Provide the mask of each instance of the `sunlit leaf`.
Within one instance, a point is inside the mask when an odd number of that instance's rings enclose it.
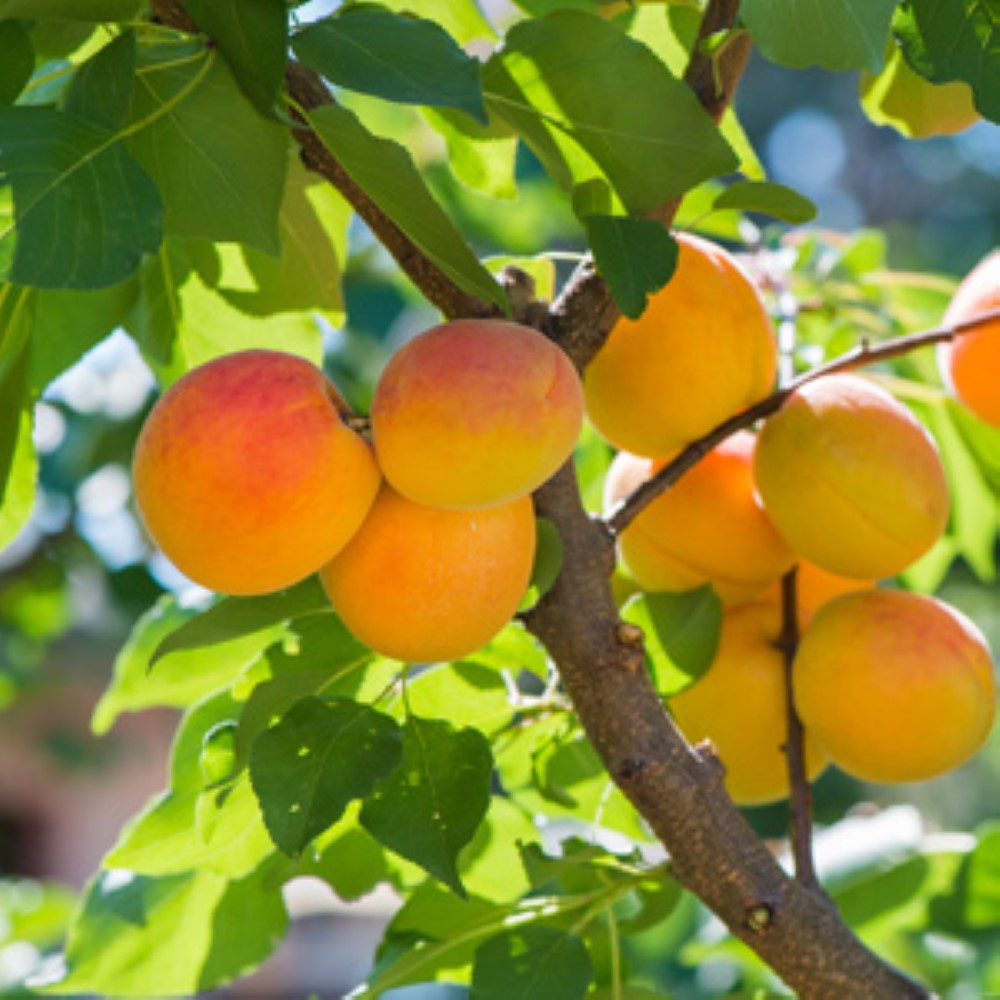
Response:
[[[782,184],[762,181],[738,181],[729,185],[715,200],[713,208],[720,210],[728,209],[765,214],[793,225],[798,225],[812,220],[817,214],[816,206],[807,198],[796,191]]]
[[[574,934],[548,927],[534,926],[509,930],[483,944],[476,953],[470,996],[471,1000],[564,1000],[583,1000],[594,974],[589,954],[582,940]]]
[[[142,6],[141,0],[89,0],[85,4],[79,0],[0,0],[0,17],[32,17],[41,19],[90,21],[94,22],[127,20],[134,16]]]

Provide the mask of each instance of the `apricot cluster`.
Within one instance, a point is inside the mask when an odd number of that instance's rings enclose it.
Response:
[[[137,445],[133,470],[137,504],[152,537],[179,569],[198,584],[233,595],[261,594],[286,587],[318,571],[335,610],[362,641],[385,655],[413,662],[455,659],[480,647],[512,617],[530,582],[536,535],[531,493],[568,458],[579,434],[583,410],[582,386],[566,355],[535,330],[503,321],[456,321],[431,328],[408,343],[391,359],[377,385],[371,413],[372,443],[353,427],[347,405],[323,373],[304,360],[281,352],[253,350],[225,356],[189,372],[164,394],[148,418]]]

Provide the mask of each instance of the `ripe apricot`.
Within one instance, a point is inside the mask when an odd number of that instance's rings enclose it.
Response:
[[[579,378],[567,356],[542,334],[518,324],[492,320],[458,320],[435,327],[414,338],[391,358],[377,384],[371,410],[374,445],[385,476],[398,492],[418,503],[451,508],[474,508],[508,502],[539,487],[570,455],[582,427],[583,401]]]
[[[939,359],[946,381],[959,401],[982,420],[1000,428],[1000,319],[994,319],[940,347]],[[957,323],[989,311],[1000,309],[1000,249],[985,257],[961,282],[945,314],[944,325]]]
[[[363,526],[338,556],[321,570],[321,579],[335,610],[353,634],[380,654],[407,661],[426,662],[453,660],[478,649],[508,622],[516,610],[530,581],[536,538],[532,500],[527,495],[505,504],[477,510],[452,510],[413,503],[384,484]]]
[[[950,499],[939,455],[929,435],[907,409],[884,390],[859,376],[839,373],[807,384],[794,393],[777,414],[768,419],[759,437],[754,466],[756,484],[767,512],[778,531],[793,548],[822,568],[844,576],[873,579],[895,575],[928,550],[946,526]]]
[[[780,612],[774,603],[762,602],[726,610],[716,656],[707,673],[669,702],[669,708],[682,732],[691,744],[708,738],[713,743],[726,769],[726,786],[734,801],[743,805],[765,804],[788,796],[787,760],[783,748],[787,733],[784,657],[775,644],[781,631]],[[806,765],[811,780],[825,768],[826,757],[816,740],[806,731]]]
[[[857,777],[873,782],[909,782],[929,779],[955,768],[971,757],[987,738],[994,717],[995,689],[990,653],[982,634],[963,614],[937,600],[903,591],[874,590],[838,597],[817,612],[799,648],[794,667],[795,701],[804,724],[840,768]]]
[[[371,447],[343,421],[348,406],[321,371],[301,358],[274,351],[250,350],[220,357],[187,373],[163,394],[144,425],[136,447],[133,469],[134,489],[139,509],[152,537],[183,574],[205,587],[235,595],[263,594],[293,584],[329,561],[359,528],[378,491],[381,478]]]
[[[707,241],[688,234],[679,234],[677,268],[669,283],[652,297],[639,320],[621,319],[585,372],[584,383],[587,412],[597,430],[616,447],[656,459],[670,456],[729,417],[768,394],[776,377],[776,349],[772,326],[758,292],[730,254]]]
[[[657,591],[683,591],[711,582],[724,601],[735,603],[749,599],[790,569],[796,557],[772,526],[754,492],[752,478],[753,435],[745,430],[730,437],[650,504],[636,518],[620,535],[620,549],[626,568],[643,589]],[[605,486],[605,505],[610,509],[665,465],[663,460],[652,460],[621,452],[611,464]]]

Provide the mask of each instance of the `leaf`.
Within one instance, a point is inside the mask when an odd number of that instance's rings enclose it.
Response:
[[[563,560],[563,550],[562,541],[557,528],[551,520],[541,517],[536,520],[536,544],[534,562],[531,578],[531,584],[537,592],[537,596],[541,597],[551,589],[561,571]]]
[[[497,670],[477,662],[438,663],[408,680],[406,686],[406,701],[411,712],[423,718],[447,722],[456,727],[470,726],[489,736],[501,730],[511,723],[515,713],[506,682]]]
[[[501,119],[496,119],[486,128],[467,115],[447,109],[426,109],[423,114],[427,121],[446,141],[448,153],[447,162],[456,179],[469,188],[494,198],[511,200],[517,197],[516,170],[517,138]]]
[[[996,0],[954,0],[948,4],[937,0],[906,0],[900,7],[893,21],[893,32],[900,41],[906,60],[921,76],[938,83],[962,79],[972,87],[976,107],[983,116],[994,122],[1000,121],[1000,47],[997,28],[1000,11]]]
[[[462,45],[474,39],[491,39],[495,37],[495,33],[480,11],[476,0],[435,0],[433,7],[434,20]],[[400,12],[418,13],[422,5],[420,0],[381,0],[381,6]]]
[[[650,593],[639,595],[630,600],[622,610],[622,619],[640,627],[644,631],[646,651],[657,691],[661,696],[670,697],[679,693],[700,677],[710,666],[717,650],[722,620],[722,603],[709,585],[694,590],[678,593]]]
[[[353,901],[367,894],[388,877],[385,851],[366,831],[357,825],[355,809],[349,808],[344,818],[314,841],[315,856],[304,855],[296,869],[297,874],[314,876],[326,882],[342,900]]]
[[[323,142],[351,177],[424,253],[462,289],[506,310],[507,305],[501,288],[479,261],[452,222],[431,195],[413,161],[405,149],[397,143],[371,134],[350,111],[333,104],[314,109],[309,115],[309,121]]]
[[[13,426],[15,430],[9,462],[0,489],[0,552],[20,534],[34,511],[38,473],[38,462],[32,439],[33,427],[32,413],[28,408],[18,412]]]
[[[713,202],[713,210],[733,209],[769,215],[793,225],[799,225],[816,218],[817,210],[813,202],[793,189],[778,183],[762,181],[738,181],[729,185]]]
[[[601,17],[574,10],[560,10],[539,19],[521,22],[510,30],[503,48],[491,59],[483,73],[489,111],[509,121],[529,143],[558,182],[568,187],[589,178],[579,173],[587,168],[567,160],[566,138],[579,147],[605,175],[629,213],[646,214],[707,178],[734,169],[737,160],[687,85],[677,79],[650,50]]]
[[[593,969],[587,948],[578,936],[553,928],[538,925],[510,930],[487,941],[476,952],[469,1000],[583,1000],[593,977]]]
[[[286,7],[283,0],[185,0],[185,9],[219,48],[241,90],[265,118],[274,117],[274,104],[283,82],[287,59],[288,31]]]
[[[156,186],[110,131],[50,107],[0,107],[0,181],[5,177],[13,190],[15,221],[0,230],[0,262],[8,261],[6,278],[19,283],[50,288],[99,288],[119,283],[135,269],[143,252],[153,252],[160,243],[162,207]]]
[[[276,845],[287,855],[297,856],[310,841],[338,820],[351,801],[367,797],[376,783],[398,765],[401,754],[399,730],[394,721],[368,707],[342,699],[328,704],[312,696],[300,700],[275,726],[258,736],[250,755],[250,775],[267,827]]]
[[[467,113],[484,125],[487,121],[480,78],[480,63],[465,52],[438,23],[410,15],[400,15],[373,5],[346,6],[337,14],[315,23],[296,33],[292,42],[293,50],[300,60],[337,85],[395,102],[453,108]]]
[[[663,287],[674,273],[677,257],[677,244],[666,228],[658,221],[619,216],[590,214],[581,217],[599,270],[608,282],[616,304],[625,316],[634,320],[639,318],[646,306],[648,296]]]
[[[952,879],[950,889],[931,902],[931,925],[948,933],[965,937],[973,930],[995,931],[1000,921],[1000,825],[991,820],[976,831],[979,837],[978,844],[963,860],[956,877]]]
[[[876,73],[882,64],[893,12],[899,0],[866,0],[862,3],[852,0],[743,0],[741,15],[755,44],[766,58],[781,65],[799,69],[814,65],[829,70],[868,69]]]
[[[461,896],[466,895],[456,865],[458,853],[471,840],[489,805],[492,758],[487,740],[475,729],[457,730],[445,723],[410,716],[403,728],[402,762],[395,771],[379,784],[361,810],[361,824],[384,846],[420,866]]]
[[[173,58],[144,65],[137,75],[132,100],[130,150],[157,184],[165,202],[164,229],[166,233],[250,244],[274,255],[280,252],[278,215],[287,168],[288,138],[285,128],[262,118],[240,91],[224,62],[213,49],[186,59]]]
[[[124,123],[128,115],[136,62],[136,42],[134,33],[130,30],[122,33],[101,49],[78,69],[64,97],[63,110],[112,131],[119,129]]]
[[[32,75],[34,68],[34,53],[29,33],[17,20],[0,20],[0,51],[5,55],[0,64],[0,105],[12,104]]]
[[[520,863],[520,850],[526,845],[537,843],[541,835],[530,816],[505,797],[494,795],[491,800],[489,811],[471,841],[460,854],[459,867],[463,883],[472,897],[498,903],[514,903],[530,890],[530,886]]]
[[[38,19],[45,19],[93,22],[112,21],[126,21],[135,16],[142,5],[141,0],[89,0],[85,4],[78,0],[0,0],[0,17],[30,17]]]
[[[486,645],[467,657],[469,661],[488,665],[498,670],[508,670],[516,674],[521,670],[527,670],[546,680],[548,674],[548,663],[545,650],[520,622],[515,620],[509,623]]]

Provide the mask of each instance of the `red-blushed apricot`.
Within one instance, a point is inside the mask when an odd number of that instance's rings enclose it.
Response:
[[[320,370],[301,358],[273,351],[250,350],[220,357],[187,373],[163,394],[144,425],[136,447],[133,469],[134,490],[140,513],[153,539],[181,572],[205,587],[235,595],[261,594],[286,587],[306,577],[328,562],[360,527],[378,491],[381,478],[371,447],[343,421],[348,406]]]
[[[822,568],[844,576],[873,579],[891,576],[904,569],[930,548],[946,526],[949,510],[948,488],[940,458],[931,437],[907,409],[883,389],[856,375],[841,374],[818,379],[798,389],[778,413],[767,420],[759,436],[754,467],[757,487],[770,519],[789,545]]]
[[[805,726],[839,767],[856,777],[875,782],[909,782],[929,779],[952,770],[969,759],[986,740],[993,722],[996,698],[991,657],[984,637],[964,615],[940,601],[903,591],[874,590],[841,596],[819,609],[801,643],[794,664],[795,703]]]
[[[695,236],[678,234],[679,251],[676,271],[667,285],[653,296],[639,320],[619,319],[607,341],[584,372],[586,411],[597,430],[617,448],[657,459],[670,456],[726,419],[767,395],[776,378],[776,348],[773,329],[758,292],[731,255],[721,248]]]
[[[994,319],[942,346],[938,355],[945,379],[957,399],[980,419],[1000,428],[1000,319]],[[967,275],[958,288],[945,314],[944,325],[951,325],[1000,308],[1000,249],[986,257]]]
[[[784,659],[776,644],[781,631],[780,610],[770,601],[728,609],[724,615],[718,651],[707,673],[669,702],[670,712],[690,743],[710,739],[726,768],[726,786],[734,801],[742,805],[763,804],[787,797],[789,787],[786,756],[782,748],[787,738],[787,718]],[[826,756],[807,730],[806,739],[806,762],[809,778],[814,780],[826,765]]]
[[[508,502],[537,488],[570,456],[582,426],[583,404],[580,380],[568,357],[542,334],[518,324],[494,320],[458,320],[434,327],[411,340],[391,358],[377,384],[371,410],[374,447],[386,478],[398,492],[418,503],[451,508],[475,508]]]
[[[356,637],[383,655],[415,663],[453,660],[480,648],[512,618],[530,582],[536,539],[533,503],[527,495],[503,505],[473,510],[454,510],[413,503],[385,484],[361,529],[332,562],[321,570],[321,579],[334,608]]]
[[[796,557],[772,526],[754,493],[752,477],[753,434],[745,431],[732,436],[705,457],[670,488],[648,505],[620,535],[620,549],[625,566],[642,589],[656,591],[683,591],[710,582],[726,603],[747,601],[790,569]],[[651,460],[620,452],[611,465],[605,485],[605,502],[609,511],[666,464],[664,460]]]

